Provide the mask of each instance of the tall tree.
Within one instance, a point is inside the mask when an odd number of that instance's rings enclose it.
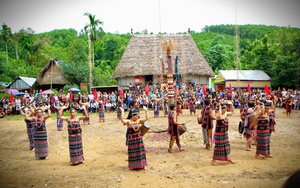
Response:
[[[9,39],[10,39],[12,34],[11,33],[11,28],[9,27],[4,23],[3,22],[2,27],[1,34],[4,41],[5,41],[6,45],[6,60],[8,64],[8,45]]]
[[[87,55],[86,50],[87,46],[85,40],[83,39],[76,39],[72,41],[71,41],[67,48],[68,53],[65,62],[61,64],[62,66],[63,73],[65,78],[71,82],[72,84],[76,83],[74,84],[80,85],[81,82],[87,82],[88,80],[88,76],[87,71],[88,73],[88,67],[86,63],[87,61]]]
[[[90,71],[89,78],[89,85],[92,86],[92,67],[94,67],[94,44],[97,40],[98,39],[97,32],[97,27],[98,25],[102,25],[103,23],[102,21],[95,19],[95,15],[93,15],[90,13],[86,12],[84,15],[84,16],[88,16],[90,23],[88,24],[84,27],[85,31],[87,31],[88,35],[89,45],[89,73]],[[91,46],[91,41],[93,44],[93,46]]]
[[[21,38],[25,35],[26,31],[23,29],[19,30],[21,31],[15,33],[11,35],[11,39],[15,46],[15,52],[16,58],[18,61],[19,57],[19,42]]]

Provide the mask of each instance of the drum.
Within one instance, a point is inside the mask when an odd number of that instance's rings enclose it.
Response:
[[[180,125],[178,129],[179,129],[179,135],[181,135],[186,132],[187,129],[185,125]]]
[[[243,122],[241,121],[240,120],[238,130],[240,134],[243,134],[244,130]]]
[[[200,114],[197,116],[197,120],[198,124],[202,124],[202,116]]]
[[[150,126],[149,122],[144,122],[144,123],[141,127],[141,135],[143,136],[147,133],[150,128]]]

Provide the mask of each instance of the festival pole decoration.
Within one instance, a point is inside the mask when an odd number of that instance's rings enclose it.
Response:
[[[174,97],[173,80],[173,75],[172,60],[171,51],[176,47],[176,43],[174,41],[170,40],[166,40],[161,43],[162,50],[163,49],[167,54],[167,73],[168,95],[168,103],[169,105],[174,103]]]
[[[180,78],[178,68],[178,56],[176,56],[175,61],[175,70],[176,82],[176,86],[178,86],[178,88],[181,88],[180,82]]]
[[[162,72],[160,78],[160,84],[164,83],[163,82],[164,72],[164,63],[162,58],[160,55],[161,67],[162,65],[161,69],[162,67]]]

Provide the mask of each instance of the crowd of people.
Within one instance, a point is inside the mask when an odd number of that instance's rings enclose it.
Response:
[[[287,116],[290,117],[292,109],[299,110],[299,105],[300,99],[298,90],[286,90],[285,88],[274,90],[270,92],[259,89],[253,89],[249,92],[247,89],[239,88],[221,91],[210,89],[205,89],[198,84],[188,83],[182,85],[179,89],[175,88],[175,98],[173,104],[168,105],[168,96],[167,89],[158,84],[143,86],[139,84],[135,85],[130,85],[128,90],[122,91],[87,93],[65,93],[59,90],[58,95],[54,94],[43,95],[41,90],[30,93],[26,91],[24,95],[17,97],[12,101],[4,98],[0,101],[0,110],[1,116],[20,114],[25,117],[29,142],[29,148],[35,151],[35,157],[42,159],[48,159],[48,144],[46,122],[53,112],[57,114],[57,131],[63,130],[63,121],[67,121],[68,125],[70,160],[70,164],[78,164],[84,162],[81,121],[85,124],[90,124],[90,113],[99,113],[99,122],[105,122],[105,113],[113,111],[116,111],[117,117],[123,124],[127,126],[126,141],[126,145],[128,145],[128,167],[131,169],[143,169],[147,164],[143,140],[141,130],[142,125],[149,119],[148,109],[153,109],[153,119],[161,116],[168,117],[168,132],[170,135],[170,140],[168,150],[169,154],[173,152],[173,145],[175,140],[180,152],[184,150],[180,143],[181,128],[187,123],[178,121],[178,119],[183,113],[182,109],[189,109],[190,115],[199,115],[198,123],[202,125],[203,141],[205,148],[214,150],[212,161],[212,165],[217,165],[217,161],[225,161],[234,164],[230,156],[230,143],[228,137],[228,119],[234,112],[234,108],[239,108],[242,133],[246,139],[245,150],[250,151],[253,144],[257,145],[255,158],[259,159],[267,157],[273,157],[270,153],[270,137],[272,132],[275,131],[275,114],[276,108],[285,107]],[[146,111],[145,118],[141,119],[139,110],[142,108]],[[67,109],[71,112],[69,118],[63,115]],[[124,111],[128,111],[128,117],[124,118]],[[81,116],[77,116],[76,113],[81,113]],[[195,112],[198,108],[199,112]],[[216,123],[212,123],[215,119]]]

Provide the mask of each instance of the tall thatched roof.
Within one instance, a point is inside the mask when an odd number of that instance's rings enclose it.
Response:
[[[58,60],[50,60],[48,64],[42,69],[37,78],[36,82],[40,85],[58,84],[62,84],[60,85],[66,84],[68,83],[66,79],[64,78],[62,74],[62,70],[59,68],[60,64]],[[52,75],[52,79],[51,81],[51,77]]]
[[[214,73],[213,71],[197,47],[191,35],[187,34],[178,34],[176,35],[133,35],[130,40],[126,48],[120,61],[113,74],[113,78],[118,78],[134,76],[139,75],[161,75],[162,71],[162,65],[161,67],[160,57],[162,57],[165,64],[166,64],[166,52],[162,50],[161,43],[166,40],[171,40],[176,42],[176,46],[173,51],[171,51],[172,56],[173,70],[176,56],[179,58],[178,67],[179,74],[191,74],[196,75],[213,77]]]

